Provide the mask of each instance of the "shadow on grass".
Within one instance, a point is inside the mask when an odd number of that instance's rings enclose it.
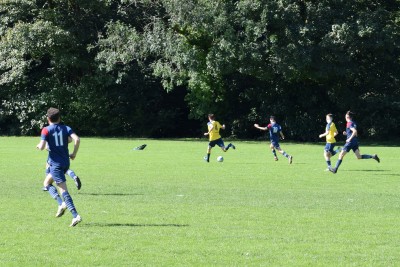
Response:
[[[391,170],[384,170],[378,169],[380,170],[365,169],[362,169],[358,170],[345,170],[348,172],[384,172],[393,171]]]
[[[185,227],[189,227],[189,225],[187,224],[143,224],[125,223],[90,223],[86,224],[82,224],[82,226],[91,227],[178,227],[176,228]]]
[[[77,194],[81,195],[98,196],[142,196],[145,194],[129,193],[80,193],[80,192]]]

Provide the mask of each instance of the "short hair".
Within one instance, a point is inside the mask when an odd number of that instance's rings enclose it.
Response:
[[[355,113],[349,110],[350,111],[347,111],[346,115],[350,117],[352,119],[354,117]]]
[[[208,114],[208,117],[213,120],[215,119],[215,115],[213,114]]]
[[[270,118],[271,119],[276,120],[275,116],[271,115]]]
[[[328,117],[333,118],[333,115],[330,113],[325,116],[330,116]]]
[[[48,119],[49,117],[50,122],[57,122],[60,118],[60,113],[59,109],[55,108],[52,108],[52,107],[48,109],[47,114]]]

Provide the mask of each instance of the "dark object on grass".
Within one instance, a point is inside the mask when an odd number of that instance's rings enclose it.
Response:
[[[142,145],[137,147],[132,150],[142,150],[148,145],[144,144]]]

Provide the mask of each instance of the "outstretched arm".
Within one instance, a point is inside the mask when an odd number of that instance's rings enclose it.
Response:
[[[259,124],[254,124],[254,127],[261,130],[265,131],[268,130],[268,127],[260,127]]]

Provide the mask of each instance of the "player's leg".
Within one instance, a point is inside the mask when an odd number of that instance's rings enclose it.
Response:
[[[329,151],[324,151],[324,157],[327,164],[328,170],[331,166],[331,161],[330,159],[331,155]]]
[[[225,152],[231,147],[234,149],[236,149],[235,145],[231,143],[229,143],[228,146],[225,147],[223,144],[223,150]],[[221,141],[223,143],[222,138]]]
[[[271,142],[270,147],[272,152],[274,156],[274,160],[277,161],[278,161],[278,159],[275,148],[274,144]]]
[[[338,162],[337,160],[335,168],[330,168],[329,170],[334,173],[336,173],[338,170],[341,164],[344,157],[351,149],[351,145],[348,143],[346,143],[339,155],[338,158]]]
[[[333,156],[341,152],[341,148],[339,146],[338,148],[334,150],[335,144],[330,144],[332,145],[331,147],[331,151],[330,149],[331,156]]]
[[[379,158],[376,154],[372,155],[366,154],[361,155],[360,152],[359,148],[357,147],[354,152],[358,160],[359,159],[375,159],[379,164],[380,160]]]
[[[67,173],[72,179],[73,179],[76,186],[79,191],[80,189],[82,185],[82,184],[79,177],[76,174],[73,170],[69,169],[68,168]]]
[[[324,150],[324,157],[328,167],[328,171],[331,166],[331,160],[330,162],[331,154],[331,145],[330,143],[326,143]]]
[[[48,191],[51,197],[57,201],[59,207],[63,207],[64,205],[62,200],[56,188],[52,185],[53,181],[52,176],[50,173],[48,173],[45,178],[44,182],[43,183],[45,189],[46,187],[46,191]],[[60,217],[61,216],[57,216],[58,212],[56,215],[56,217]],[[61,215],[62,217],[62,214]]]
[[[209,162],[210,157],[211,153],[211,150],[213,146],[216,146],[211,143],[213,142],[210,142],[207,149],[207,153],[205,157],[204,158],[205,161]]]
[[[216,143],[221,149],[224,152],[226,152],[231,146],[234,150],[235,148],[235,146],[231,143],[228,144],[228,146],[225,146],[223,141],[222,138],[220,139],[218,139]]]
[[[279,153],[280,153],[287,158],[288,158],[289,162],[289,164],[291,164],[293,159],[293,157],[288,154],[283,150],[281,149],[279,145],[277,145],[276,147],[275,145],[276,151],[277,149]]]
[[[68,191],[67,186],[65,180],[64,182],[58,183],[57,186],[59,187],[60,191],[61,194],[68,209],[72,214],[73,217],[72,222],[70,226],[72,227],[82,221],[82,220],[76,209],[74,205],[73,200]]]

